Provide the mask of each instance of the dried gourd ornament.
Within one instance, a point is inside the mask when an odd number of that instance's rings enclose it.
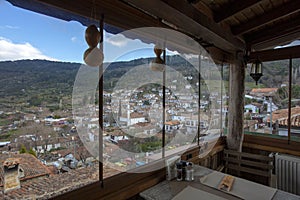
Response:
[[[94,67],[96,67],[102,64],[104,56],[103,57],[103,53],[97,46],[100,41],[101,37],[101,35],[98,29],[95,25],[91,25],[86,29],[85,34],[85,39],[89,47],[84,53],[84,60],[87,65]]]
[[[162,60],[161,55],[163,52],[162,48],[159,47],[159,45],[155,45],[154,50],[154,54],[155,52],[156,57],[150,64],[150,68],[152,71],[156,71],[163,72],[165,69],[164,61]]]

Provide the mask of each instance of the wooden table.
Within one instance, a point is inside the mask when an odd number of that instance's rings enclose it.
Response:
[[[226,199],[234,200],[243,199],[238,197],[219,190],[215,188],[205,185],[200,182],[200,178],[207,175],[208,175],[215,171],[201,166],[194,166],[195,172],[195,179],[193,182],[181,181],[171,180],[173,181],[164,181],[140,193],[140,196],[147,200],[168,200],[173,198],[180,192],[185,188],[188,186],[191,186],[198,189],[206,192]],[[279,190],[277,190],[274,195],[272,199],[273,200],[299,200],[300,196],[295,195]],[[258,200],[260,199],[256,199],[254,200]]]

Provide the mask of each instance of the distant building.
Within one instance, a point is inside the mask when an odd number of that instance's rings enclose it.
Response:
[[[278,89],[279,88],[255,88],[250,91],[250,95],[257,97],[267,97],[274,96]]]
[[[165,122],[165,130],[169,132],[173,130],[177,130],[181,128],[183,126],[179,123],[181,122],[177,120],[170,120],[172,121]]]
[[[140,113],[135,112],[128,114],[127,118],[126,116],[121,116],[119,119],[121,123],[125,123],[128,126],[134,125],[138,123],[142,123],[147,122],[146,118]]]
[[[251,111],[252,113],[256,114],[260,113],[260,111],[259,107],[255,106],[257,105],[250,104],[248,104],[244,106],[244,109],[246,113]]]
[[[32,121],[36,120],[36,115],[32,114],[28,114],[24,115],[24,120],[27,121]]]

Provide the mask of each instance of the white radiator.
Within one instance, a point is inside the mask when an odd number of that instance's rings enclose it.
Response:
[[[282,154],[276,154],[275,157],[275,168],[277,180],[277,189],[278,189],[291,193],[298,195],[300,195],[300,158],[298,157]]]

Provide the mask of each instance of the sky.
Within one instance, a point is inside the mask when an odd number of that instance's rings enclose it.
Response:
[[[73,21],[69,22],[50,17],[13,6],[8,2],[4,0],[0,0],[0,61],[27,59],[44,59],[48,60],[72,62],[83,63],[83,53],[88,47],[87,43],[85,42],[84,35],[86,27],[77,22]],[[142,57],[154,57],[153,49],[153,45],[145,44],[138,40],[133,40],[125,38],[122,34],[114,35],[104,32],[104,62],[110,62],[120,60],[130,60]]]

